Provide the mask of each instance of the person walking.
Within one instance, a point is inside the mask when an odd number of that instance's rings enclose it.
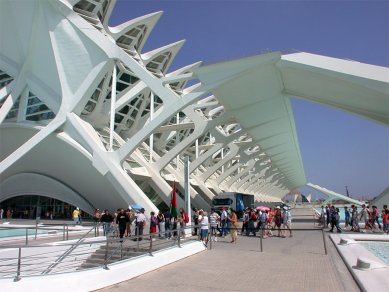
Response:
[[[164,224],[165,230],[165,237],[166,239],[170,239],[171,238],[171,234],[172,216],[170,210],[167,208],[166,208],[164,213],[165,225]]]
[[[283,209],[284,209],[282,218],[283,226],[283,235],[282,237],[286,238],[286,230],[284,229],[288,229],[289,231],[289,237],[292,237],[291,223],[292,217],[291,219],[291,214],[288,208],[289,207],[284,206]]]
[[[209,220],[207,212],[203,211],[202,214],[201,221],[199,222],[200,224],[200,238],[205,246],[206,247],[207,247],[208,239],[209,224]]]
[[[331,218],[330,215],[330,206],[328,205],[324,208],[326,208],[326,224],[327,228],[330,223]]]
[[[111,230],[112,226],[113,218],[114,217],[110,214],[108,209],[106,209],[102,215],[101,217],[101,221],[103,226],[103,235],[106,236],[108,235]]]
[[[339,225],[340,221],[340,213],[339,208],[335,208],[332,205],[332,208],[334,208],[332,222],[331,223],[331,228],[330,232],[333,232],[333,228],[336,227],[338,233],[342,233],[342,230]]]
[[[356,232],[360,232],[359,223],[358,213],[357,208],[354,204],[352,210],[351,214],[352,222],[352,231]]]
[[[192,235],[197,236],[198,234],[199,217],[199,210],[196,208],[193,209],[194,213],[193,211],[193,215],[192,217],[194,226],[194,230],[192,234]]]
[[[152,211],[150,213],[150,232],[149,230],[150,235],[150,239],[154,241],[155,240],[154,236],[155,237],[157,231],[158,221],[157,216],[156,218],[155,213],[156,212]]]
[[[324,227],[326,224],[326,209],[325,211],[323,204],[321,207],[320,221],[322,226]]]
[[[211,213],[209,217],[210,224],[211,230],[210,234],[211,236],[211,240],[216,242],[217,240],[217,229],[218,221],[220,220],[220,216],[217,214],[213,208],[211,208]]]
[[[348,211],[348,207],[346,206],[344,206],[345,220],[345,228],[347,228],[350,224],[350,212]]]
[[[248,228],[249,215],[248,214],[248,208],[246,208],[243,212],[243,218],[242,216],[243,221],[241,231],[241,235],[244,235],[245,231],[247,232]]]
[[[358,213],[359,221],[364,223],[365,226],[364,227],[366,232],[369,228],[370,230],[372,227],[369,220],[370,220],[370,215],[369,208],[364,204],[362,204],[362,210]],[[352,209],[353,208],[356,206],[352,205]]]
[[[126,223],[126,226],[125,237],[130,237],[132,232],[131,227],[133,222],[135,218],[134,219],[134,214],[129,207],[125,212],[128,219]]]
[[[270,237],[274,236],[273,235],[272,228],[273,217],[273,213],[271,209],[268,212],[268,216],[266,224],[267,232],[265,234]]]
[[[221,228],[221,236],[224,237],[225,237],[225,236],[227,232],[227,213],[226,208],[223,208],[221,214],[220,218]]]
[[[257,221],[257,217],[255,213],[255,211],[250,208],[248,212],[249,216],[248,227],[246,234],[246,236],[249,236],[251,232],[254,236],[256,236],[255,222]]]
[[[186,226],[189,222],[189,217],[183,208],[180,208],[179,213],[180,211],[180,215],[182,219],[182,221],[180,223],[180,228],[182,236],[182,238],[185,238]]]
[[[281,236],[281,232],[282,216],[281,211],[279,206],[277,206],[275,210],[274,220],[275,224],[275,228],[276,226],[278,230],[278,235],[276,236],[280,237]]]
[[[372,224],[375,228],[375,223],[377,223],[379,229],[383,229],[381,227],[381,225],[379,221],[379,215],[378,208],[376,206],[372,206]]]
[[[389,233],[389,223],[388,225],[389,219],[389,210],[384,208],[382,211],[383,227],[384,234],[385,233]]]
[[[266,227],[268,219],[268,214],[265,209],[263,209],[261,210],[260,221],[259,220],[260,225],[259,227],[261,234],[262,238],[267,238],[266,231]]]
[[[163,213],[161,212],[163,211],[159,211],[157,216],[158,226],[158,236],[159,238],[163,238],[164,237],[165,227],[165,218]]]
[[[73,211],[72,216],[74,224],[75,225],[80,224],[80,211],[78,207]]]
[[[126,228],[126,224],[128,220],[128,217],[127,217],[125,212],[123,208],[121,208],[117,216],[116,221],[117,219],[117,223],[119,230],[119,234],[120,242],[123,242],[123,238],[125,233]]]
[[[137,240],[141,241],[142,239],[143,232],[144,228],[146,225],[146,216],[144,215],[145,209],[143,208],[141,208],[139,212],[136,215],[136,229],[135,234],[136,236],[135,240]]]
[[[231,243],[235,243],[236,245],[238,237],[237,236],[238,224],[238,220],[237,215],[234,209],[233,208],[229,209],[231,210],[230,218],[231,226],[230,232],[231,236]]]

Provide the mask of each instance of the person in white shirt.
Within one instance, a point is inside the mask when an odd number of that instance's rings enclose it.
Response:
[[[142,239],[143,231],[146,224],[146,217],[144,214],[145,210],[143,207],[136,215],[136,229],[135,236],[136,236],[135,240],[137,240],[141,241]]]
[[[210,224],[211,230],[210,235],[211,233],[211,240],[216,242],[217,240],[217,235],[216,237],[218,221],[220,221],[220,216],[216,213],[214,209],[212,207],[211,212],[211,213],[209,217]]]
[[[226,208],[223,208],[221,214],[220,218],[221,224],[221,236],[224,237],[227,233],[227,213]]]
[[[288,229],[290,233],[290,237],[292,237],[291,222],[292,218],[291,217],[290,210],[289,212],[288,207],[284,206],[286,207],[283,207],[284,210],[282,220],[283,218],[283,225],[284,229],[282,233],[283,233],[282,237],[286,237],[286,233],[285,229]]]
[[[207,246],[208,240],[208,234],[209,226],[208,228],[209,222],[207,212],[203,211],[199,214],[201,215],[201,220],[199,215],[199,217],[200,229],[201,227],[200,234],[200,238],[203,242],[205,246]]]

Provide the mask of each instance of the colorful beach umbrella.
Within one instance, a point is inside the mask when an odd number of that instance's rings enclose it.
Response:
[[[268,211],[271,209],[269,207],[265,206],[257,206],[255,209],[258,211],[262,211],[263,210]]]

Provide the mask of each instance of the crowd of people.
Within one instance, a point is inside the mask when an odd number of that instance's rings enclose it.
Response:
[[[153,241],[156,237],[169,239],[173,237],[177,238],[179,232],[182,239],[185,239],[185,231],[186,225],[189,221],[188,216],[182,207],[180,210],[178,216],[173,216],[168,208],[155,214],[155,212],[151,211],[148,218],[146,217],[144,208],[136,209],[130,207],[126,209],[122,208],[116,210],[113,214],[107,209],[101,212],[100,209],[95,209],[93,217],[95,224],[102,225],[104,237],[110,234],[114,237],[118,237],[122,241],[124,237],[131,237],[133,234],[133,240],[142,240],[145,229],[148,223],[150,237]],[[73,210],[72,216],[74,224],[75,225],[81,224],[81,212],[78,207]]]
[[[251,234],[255,236],[257,232],[261,232],[261,236],[264,238],[275,236],[281,237],[285,238],[288,230],[289,234],[289,237],[293,237],[291,228],[292,220],[291,212],[289,207],[285,206],[282,208],[279,206],[273,209],[269,208],[256,210],[249,208],[246,209],[243,214],[243,222],[241,230],[241,234],[245,234],[247,237]],[[277,230],[277,235],[272,233]]]
[[[207,246],[209,236],[212,241],[217,241],[219,237],[225,238],[227,235],[231,235],[231,243],[237,243],[238,239],[238,231],[240,230],[241,235],[252,236],[256,236],[258,232],[265,238],[273,235],[273,230],[278,230],[278,237],[286,237],[286,231],[289,230],[289,236],[292,236],[291,223],[292,218],[289,209],[277,207],[273,209],[268,209],[258,210],[247,208],[243,211],[242,226],[238,224],[239,220],[236,211],[232,208],[224,208],[219,212],[212,208],[209,213],[203,210],[194,208],[192,219],[192,235],[197,236]],[[100,209],[96,209],[93,215],[93,219],[95,223],[102,226],[104,236],[110,235],[121,239],[133,236],[133,240],[141,240],[146,226],[148,225],[150,238],[154,241],[156,237],[167,239],[176,238],[180,237],[184,241],[189,218],[187,214],[181,207],[177,216],[173,216],[169,208],[167,208],[156,213],[152,211],[146,219],[145,209],[120,208],[112,214],[109,210],[100,211]],[[73,217],[74,225],[81,224],[80,209],[77,207],[73,212]]]
[[[388,223],[389,215],[389,211],[387,205],[384,205],[380,213],[376,206],[372,206],[370,209],[368,205],[363,204],[361,209],[359,211],[356,205],[351,205],[350,207],[344,206],[344,229],[348,231],[357,232],[362,232],[362,227],[365,233],[367,231],[389,233],[389,227]],[[340,209],[330,204],[325,206],[321,206],[320,219],[320,224],[325,227],[330,227],[330,232],[333,232],[334,228],[336,227],[338,233],[342,233],[344,231],[340,226]]]

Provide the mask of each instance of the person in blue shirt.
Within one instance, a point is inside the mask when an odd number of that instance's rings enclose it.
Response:
[[[347,226],[351,225],[350,222],[350,213],[347,207],[347,206],[344,207],[345,217],[345,227],[349,227]]]

